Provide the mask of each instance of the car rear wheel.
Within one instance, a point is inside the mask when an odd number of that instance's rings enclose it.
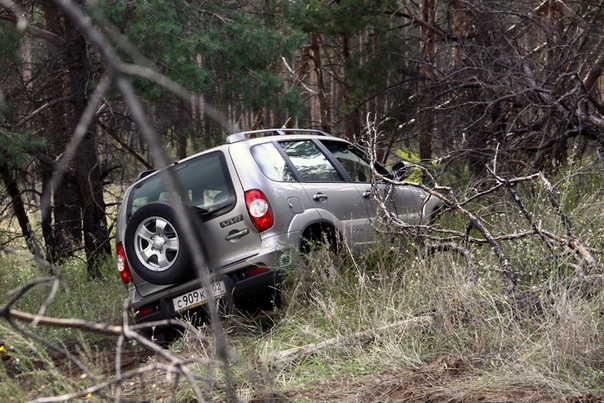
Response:
[[[164,285],[191,278],[194,270],[190,270],[191,253],[183,236],[182,227],[177,219],[176,210],[168,204],[160,202],[153,202],[140,207],[133,215],[129,222],[125,232],[125,251],[132,268],[140,277],[152,283]],[[189,213],[185,211],[184,221],[192,222]]]

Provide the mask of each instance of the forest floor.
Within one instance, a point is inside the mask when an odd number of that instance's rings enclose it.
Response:
[[[285,393],[285,398],[290,401],[301,402],[354,402],[363,403],[386,402],[428,402],[432,403],[443,402],[453,403],[458,402],[470,403],[479,402],[520,402],[543,403],[547,402],[572,403],[589,403],[604,402],[604,395],[598,396],[591,395],[581,396],[555,397],[550,395],[545,391],[521,386],[504,391],[494,388],[490,390],[489,385],[484,385],[478,390],[460,390],[460,385],[465,384],[472,375],[463,368],[449,368],[447,363],[451,358],[444,356],[421,368],[410,370],[398,370],[348,379],[333,380],[320,384],[307,386],[298,390]]]
[[[548,402],[563,403],[589,403],[604,402],[604,395],[556,396],[541,388],[522,385],[504,390],[496,385],[490,385],[482,380],[462,359],[451,355],[441,355],[430,363],[418,368],[392,370],[376,374],[336,377],[292,388],[276,391],[266,390],[262,393],[254,392],[239,392],[243,402],[257,403],[264,402],[352,402],[361,403],[394,402],[419,402],[432,403],[445,402],[452,403],[497,402],[514,403],[519,402],[542,403]],[[123,370],[128,371],[144,365],[152,356],[132,355],[126,354],[123,358]],[[156,398],[169,400],[175,396],[156,396]],[[149,377],[147,381],[155,381]]]
[[[380,374],[344,379],[340,379],[314,385],[308,385],[298,390],[287,392],[284,396],[288,401],[329,402],[354,402],[363,403],[386,402],[447,402],[451,403],[458,402],[470,403],[479,402],[520,402],[543,403],[547,402],[566,403],[589,403],[604,402],[604,395],[592,395],[560,397],[553,396],[546,391],[524,386],[520,386],[503,391],[496,387],[491,388],[486,384],[474,389],[462,387],[471,379],[477,383],[476,376],[463,367],[463,361],[450,356],[441,356],[429,364],[414,370],[398,370],[385,372]]]
[[[480,373],[463,358],[454,355],[442,354],[429,363],[410,369],[393,369],[378,373],[359,375],[333,373],[327,378],[294,385],[278,386],[274,383],[264,383],[247,389],[237,390],[240,401],[253,403],[268,402],[354,402],[358,403],[391,402],[427,402],[472,403],[476,402],[587,403],[604,402],[604,394],[593,394],[561,396],[541,385],[533,384],[527,380],[519,380],[518,385],[508,380],[500,383],[487,372]],[[163,371],[148,371],[122,384],[125,399],[136,401],[181,401],[181,396],[174,395],[173,380]],[[127,348],[120,356],[121,373],[133,373],[152,363],[167,362],[152,351],[138,348]],[[94,361],[102,364],[102,372],[111,378],[115,373],[116,349],[107,347],[96,351]],[[63,355],[54,355],[53,360],[56,366],[75,379],[81,377],[78,369],[68,363]],[[185,361],[195,353],[194,349],[186,347],[173,355]],[[6,365],[11,359],[11,352],[3,352],[2,357]],[[212,401],[225,402],[233,401],[216,395]],[[79,351],[72,350],[72,354],[79,358]],[[186,388],[184,379],[179,388]]]

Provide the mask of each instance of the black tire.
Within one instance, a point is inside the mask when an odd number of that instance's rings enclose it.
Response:
[[[442,208],[441,206],[438,206],[434,208],[430,214],[430,217],[428,222],[429,226],[434,226],[441,212]]]
[[[320,225],[307,228],[302,238],[302,242],[300,248],[301,253],[304,255],[308,254],[317,250],[325,248],[329,252],[337,255],[341,249],[342,239],[334,227],[325,225]]]
[[[166,203],[158,202],[152,202],[141,207],[135,212],[129,221],[125,233],[125,252],[132,269],[143,279],[155,284],[164,285],[186,280],[192,277],[194,271],[190,269],[191,255],[190,248],[184,238],[182,228],[177,217],[175,208]],[[187,211],[184,222],[194,222]]]

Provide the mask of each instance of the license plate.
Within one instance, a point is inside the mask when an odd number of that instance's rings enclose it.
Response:
[[[225,286],[223,281],[219,281],[212,284],[209,291],[203,287],[193,290],[173,299],[174,310],[178,312],[205,304],[211,297],[219,297],[225,294],[226,291]]]

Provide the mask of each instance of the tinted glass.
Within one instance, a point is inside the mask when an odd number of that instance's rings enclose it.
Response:
[[[279,143],[289,157],[297,171],[299,172],[304,181],[311,182],[337,182],[343,180],[335,168],[321,151],[317,147],[312,141],[285,141]]]
[[[324,144],[349,174],[354,182],[370,182],[372,173],[370,165],[354,152],[353,146],[337,142],[333,142],[325,141]]]
[[[188,205],[192,205],[211,212],[235,200],[235,196],[230,178],[222,153],[217,152],[208,154],[195,159],[172,166],[168,168],[170,173],[178,178],[184,189],[186,198],[183,202]],[[136,187],[132,192],[130,213],[132,213],[145,204],[156,201],[170,201],[170,196],[162,182],[161,175],[154,175]]]

